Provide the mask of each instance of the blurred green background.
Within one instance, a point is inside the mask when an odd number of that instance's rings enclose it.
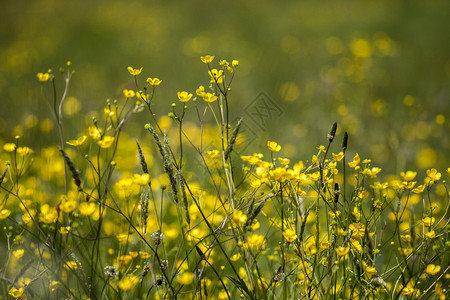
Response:
[[[450,4],[449,0],[411,1],[367,0],[341,1],[125,1],[49,0],[29,1],[2,1],[0,35],[0,143],[11,142],[16,134],[22,135],[24,143],[38,149],[44,137],[36,138],[43,120],[52,117],[49,104],[52,100],[50,83],[39,83],[35,74],[51,68],[55,72],[70,59],[76,72],[70,85],[68,106],[80,104],[82,114],[66,117],[66,136],[74,137],[87,126],[85,118],[94,110],[99,111],[104,107],[106,98],[123,100],[122,89],[134,86],[126,67],[143,67],[142,81],[148,77],[160,77],[164,82],[158,87],[154,111],[162,116],[170,112],[170,104],[176,101],[176,91],[185,90],[195,93],[197,86],[209,84],[206,66],[200,61],[200,55],[213,54],[217,59],[240,60],[232,87],[231,100],[232,114],[244,116],[248,133],[254,141],[243,151],[249,153],[256,151],[269,139],[283,145],[283,156],[306,160],[316,151],[315,147],[326,142],[326,136],[334,120],[339,123],[338,144],[344,130],[349,132],[349,153],[359,152],[362,158],[370,157],[375,164],[393,172],[400,172],[409,168],[448,167],[450,144],[450,38]],[[280,109],[272,116],[267,116],[262,124],[250,117],[249,112],[254,106],[261,92],[268,96],[269,104]],[[147,119],[143,113],[126,129],[133,135]],[[63,83],[60,75],[56,82],[62,90]],[[340,147],[336,144],[332,150],[337,153]]]

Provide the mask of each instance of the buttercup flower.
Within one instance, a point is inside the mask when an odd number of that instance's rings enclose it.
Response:
[[[295,230],[289,228],[287,229],[282,233],[285,238],[288,242],[292,242],[297,238],[297,234],[296,234]]]
[[[339,257],[344,256],[349,253],[350,247],[346,247],[340,246],[342,247],[337,247],[335,250],[337,254]]]
[[[22,249],[18,249],[14,251],[13,252],[13,256],[17,258],[21,258],[23,255],[24,254],[24,250]]]
[[[21,156],[25,156],[29,154],[30,150],[30,148],[28,147],[18,147],[17,149],[17,153]]]
[[[104,136],[103,139],[97,142],[100,147],[103,148],[107,148],[111,147],[113,143],[115,138],[111,136]]]
[[[3,145],[3,149],[7,152],[13,152],[16,148],[16,144],[12,143],[7,143]]]
[[[86,141],[87,137],[88,136],[82,136],[77,139],[75,140],[70,140],[66,142],[68,145],[75,146],[79,146],[81,145]]]
[[[205,56],[201,56],[201,61],[206,64],[211,63],[212,61],[215,57],[216,56],[207,55]]]
[[[268,141],[267,143],[267,147],[268,147],[270,151],[275,152],[277,152],[281,150],[281,146],[276,143],[277,142],[272,141]]]
[[[139,69],[135,69],[130,66],[128,68],[129,73],[134,76],[135,76],[139,75],[142,71],[143,68],[142,67]]]
[[[223,70],[218,71],[217,69],[213,69],[210,71],[208,71],[208,73],[213,81],[218,84],[219,84],[223,83],[224,77]]]
[[[183,92],[178,92],[177,95],[179,99],[179,101],[184,102],[186,102],[190,100],[192,96],[193,95],[185,91],[181,91]]]
[[[158,78],[148,78],[147,81],[150,85],[155,86],[161,85],[159,84],[163,81]]]
[[[237,67],[239,66],[239,60],[232,60],[232,66],[236,68]]]
[[[7,209],[4,209],[0,211],[0,220],[6,219],[11,213],[11,211]]]
[[[209,103],[211,103],[218,99],[218,97],[210,93],[204,93],[202,97],[203,97],[203,100]]]
[[[18,289],[14,287],[11,287],[9,291],[9,295],[13,296],[14,298],[18,298],[22,296],[24,291],[24,289],[22,287]]]
[[[196,94],[201,97],[204,97],[202,96],[206,93],[205,92],[204,86],[198,86],[200,87],[196,90]]]
[[[125,89],[124,88],[123,93],[126,98],[131,98],[135,96],[135,92],[132,90]]]
[[[94,139],[99,139],[101,138],[102,130],[98,128],[95,126],[89,126],[88,130],[89,132],[89,136]]]
[[[441,268],[440,266],[432,264],[428,264],[426,267],[425,272],[430,275],[434,275],[440,272]]]
[[[121,290],[125,291],[129,291],[130,290],[139,282],[139,278],[138,277],[133,275],[130,275],[122,279],[118,282],[118,286]]]
[[[39,81],[44,82],[48,81],[50,77],[50,74],[48,73],[43,73],[41,72],[37,74],[37,77]]]
[[[400,175],[405,181],[412,181],[415,177],[417,174],[417,172],[412,171],[408,171],[406,172],[401,172]]]

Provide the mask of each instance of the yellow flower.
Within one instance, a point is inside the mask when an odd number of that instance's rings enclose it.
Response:
[[[61,284],[61,282],[53,280],[52,282],[51,280],[49,287],[50,287],[50,291],[53,292],[57,290]]]
[[[22,249],[18,249],[14,251],[13,252],[13,256],[17,258],[21,258],[23,255],[24,254],[24,250]]]
[[[141,175],[137,174],[134,174],[133,177],[133,181],[134,183],[142,186],[147,185],[150,181],[150,175],[147,173],[145,173]]]
[[[337,162],[341,161],[344,157],[344,153],[341,151],[340,153],[336,154],[332,153],[333,160],[336,162]]]
[[[18,147],[17,149],[17,153],[21,156],[25,156],[29,154],[30,150],[30,148],[28,147]]]
[[[7,218],[11,213],[12,212],[8,209],[4,209],[0,211],[0,220],[3,220]]]
[[[110,117],[114,116],[115,112],[113,111],[109,108],[104,108],[104,113],[106,117]]]
[[[177,95],[179,99],[179,101],[184,102],[186,102],[190,100],[192,96],[192,94],[185,91],[181,91],[183,92],[177,92]]]
[[[370,266],[365,263],[365,261],[363,261],[362,264],[365,272],[369,275],[375,275],[377,272],[377,270],[373,267]]]
[[[123,93],[126,98],[131,98],[135,96],[135,92],[132,90],[125,89],[124,88]]]
[[[364,237],[366,228],[364,224],[362,223],[353,223],[349,225],[349,231],[353,232],[352,233],[352,238],[359,239],[363,237]],[[355,206],[354,208],[356,208]],[[359,215],[359,212],[358,213]]]
[[[58,218],[58,212],[55,208],[51,207],[47,204],[45,204],[41,206],[41,211],[39,216],[39,220],[44,223],[49,224],[56,222]]]
[[[246,214],[239,210],[235,210],[232,217],[234,222],[239,225],[242,226],[246,224],[248,218]]]
[[[201,56],[201,61],[206,64],[208,64],[212,62],[212,61],[215,57],[216,56],[207,55],[205,56]]]
[[[45,73],[39,72],[38,74],[37,72],[37,77],[39,81],[44,82],[48,81],[50,77],[50,74],[49,73]]]
[[[421,185],[416,188],[412,189],[412,193],[413,192],[417,194],[419,194],[423,192],[426,186],[425,185]]]
[[[433,168],[427,170],[427,174],[431,181],[430,183],[434,183],[432,182],[440,180],[441,176],[441,173],[437,172],[437,170]]]
[[[67,261],[64,265],[65,268],[69,270],[77,269],[82,265],[78,262],[72,261]]]
[[[77,139],[75,140],[70,140],[66,142],[68,145],[75,146],[79,146],[81,145],[86,141],[87,137],[88,136],[82,136]]]
[[[373,169],[366,169],[366,174],[370,176],[371,178],[375,178],[377,175],[381,170],[381,168],[375,167],[371,168]]]
[[[97,142],[100,147],[103,148],[107,148],[111,147],[113,143],[115,138],[111,136],[104,136],[103,139]]]
[[[135,76],[139,75],[142,71],[143,68],[142,67],[139,69],[133,69],[130,65],[128,68],[129,73],[134,76]]]
[[[409,283],[405,286],[401,285],[399,287],[401,290],[401,294],[403,295],[407,295],[405,296],[413,294],[415,291],[413,284],[411,282],[407,282]]]
[[[405,181],[412,181],[415,177],[417,174],[417,172],[412,171],[408,171],[406,172],[401,172],[400,175]]]
[[[441,268],[439,265],[429,264],[426,267],[425,272],[430,275],[434,275],[440,272]]]
[[[335,213],[331,211],[328,212],[328,213],[331,218],[334,219],[340,215],[341,213],[340,211],[336,211],[336,213]]]
[[[148,259],[151,255],[147,252],[143,252],[139,251],[139,254],[142,259]]]
[[[13,296],[14,298],[18,298],[22,296],[24,292],[24,289],[22,287],[18,289],[14,287],[11,287],[10,291],[9,289],[9,295]]]
[[[147,81],[150,85],[155,86],[161,85],[159,84],[163,81],[158,78],[147,78]]]
[[[360,158],[358,153],[357,152],[353,159],[353,161],[348,163],[348,165],[352,168],[356,168],[356,167],[360,162]]]
[[[237,67],[239,66],[239,60],[232,60],[232,66],[236,68]]]
[[[139,278],[138,277],[133,275],[130,275],[122,279],[118,282],[118,286],[121,290],[125,291],[129,291],[130,290],[139,282]]]
[[[129,234],[119,234],[121,235],[117,235],[116,237],[120,244],[121,243],[125,243],[129,238]]]
[[[232,255],[230,258],[231,261],[235,261],[239,260],[239,259],[241,256],[241,254],[239,253]]]
[[[287,229],[282,233],[285,238],[288,242],[293,242],[296,238],[297,240],[297,235],[295,230],[289,228]]]
[[[94,139],[99,139],[101,138],[102,130],[98,128],[95,126],[89,126],[88,130],[89,132],[89,136]]]
[[[16,144],[12,143],[7,143],[3,145],[3,149],[7,152],[13,152],[16,148]]]
[[[195,277],[195,274],[190,272],[183,272],[183,273],[179,278],[178,276],[177,280],[180,284],[187,285],[192,283]]]
[[[422,219],[423,222],[425,226],[429,227],[430,226],[434,224],[435,220],[435,218],[433,217],[429,218],[431,217],[426,217]]]
[[[349,253],[350,247],[345,247],[341,246],[343,247],[337,247],[335,250],[338,256],[340,257],[344,256]]]
[[[219,98],[215,95],[210,93],[204,93],[202,97],[203,97],[203,100],[209,103],[211,103],[217,100]]]
[[[317,156],[315,155],[314,154],[311,161],[313,166],[318,166],[319,164],[319,160]]]
[[[218,71],[217,69],[213,69],[210,71],[208,71],[208,73],[213,81],[218,84],[224,83],[223,82],[225,76],[223,74],[223,70]]]
[[[279,152],[281,150],[281,146],[276,143],[277,142],[272,141],[268,141],[267,144],[268,149],[273,152]]]
[[[433,239],[431,238],[435,238],[436,235],[434,230],[432,230],[430,231],[425,234],[428,238]]]
[[[400,248],[399,246],[398,250],[401,254],[406,256],[410,255],[413,251],[413,249],[411,248]]]
[[[131,261],[133,258],[132,256],[127,254],[128,255],[122,255],[117,258],[117,259],[119,263],[119,264],[124,265],[128,265]]]
[[[142,100],[140,101],[145,101],[147,100],[147,96],[144,92],[140,91],[139,91],[135,93],[137,94],[136,95],[137,99]]]
[[[96,210],[97,208],[97,204],[94,202],[83,202],[79,204],[78,209],[80,213],[80,214],[88,216],[93,214]]]
[[[278,159],[280,163],[281,164],[285,166],[289,165],[290,164],[290,160],[287,158],[283,158],[279,157]]]
[[[61,234],[68,234],[70,232],[71,228],[70,226],[63,226],[59,228],[60,235]]]
[[[260,248],[264,246],[264,243],[265,239],[263,235],[258,234],[254,234],[250,236],[249,236],[247,240],[248,244],[251,248]]]
[[[196,90],[196,94],[201,97],[203,97],[203,96],[205,93],[204,85],[203,87],[202,85]]]

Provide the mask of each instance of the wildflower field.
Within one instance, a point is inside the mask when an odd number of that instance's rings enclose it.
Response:
[[[155,62],[139,61],[130,54],[110,56],[102,52],[95,63],[80,45],[81,55],[71,51],[69,42],[60,44],[62,50],[79,58],[55,64],[41,49],[43,45],[60,60],[55,41],[58,26],[42,28],[32,11],[38,7],[6,6],[12,26],[23,40],[1,31],[10,43],[0,47],[7,59],[0,69],[0,188],[0,299],[445,299],[450,297],[450,192],[446,181],[450,178],[450,106],[450,66],[448,41],[436,41],[433,30],[447,24],[444,11],[449,6],[444,0],[426,4],[413,0],[407,12],[427,25],[414,37],[430,43],[410,50],[407,37],[417,24],[408,20],[397,37],[393,26],[380,26],[402,14],[386,2],[367,1],[372,16],[364,24],[366,8],[352,1],[352,21],[367,25],[360,30],[349,29],[342,18],[331,13],[338,2],[326,1],[327,7],[311,2],[285,4],[296,14],[273,22],[283,29],[283,35],[268,25],[262,28],[270,41],[276,38],[283,55],[256,51],[249,43],[263,47],[266,38],[242,27],[243,43],[231,21],[224,22],[235,30],[234,34],[214,38],[220,26],[192,37],[195,21],[180,30],[179,52],[170,48],[172,40],[162,38],[161,28],[171,31],[172,24],[163,17],[173,13],[174,4],[110,1],[111,10],[102,10],[103,1],[86,9],[70,2],[66,8],[51,0],[44,0],[37,16],[52,16],[71,8],[74,13],[61,27],[84,23],[85,27],[77,30],[93,38],[89,25],[114,31],[146,28],[145,34],[162,39],[147,44],[138,33],[124,33],[136,42],[136,48],[153,45],[149,53]],[[263,0],[264,7],[241,4],[224,4],[223,13],[246,12],[254,21],[270,9],[276,14],[279,8]],[[117,26],[116,15],[145,10],[154,18],[136,18]],[[49,32],[36,34],[32,29],[19,30],[24,19]],[[195,7],[180,3],[174,16],[181,17],[183,11],[195,14]],[[319,17],[307,19],[308,13],[326,8]],[[342,33],[333,32],[334,21],[340,24]],[[299,31],[284,32],[296,23]],[[19,10],[25,19],[11,17]],[[249,26],[241,15],[235,21]],[[130,50],[126,40],[120,48]],[[227,43],[237,41],[235,49]],[[214,9],[210,3],[202,9]],[[305,10],[305,19],[297,21]]]

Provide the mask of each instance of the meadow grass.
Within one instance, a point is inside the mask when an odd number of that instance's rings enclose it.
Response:
[[[5,298],[42,299],[442,299],[449,295],[449,193],[444,178],[450,174],[450,169],[406,170],[400,174],[382,175],[382,166],[374,166],[369,159],[347,154],[352,138],[347,132],[337,137],[338,124],[330,122],[330,131],[323,133],[324,146],[311,147],[311,156],[295,162],[283,156],[283,146],[272,140],[258,153],[240,153],[247,136],[240,131],[244,120],[229,115],[229,96],[234,76],[239,70],[239,61],[215,60],[214,55],[200,57],[205,66],[206,86],[200,86],[194,93],[179,91],[168,115],[161,115],[152,110],[163,81],[152,76],[144,80],[143,68],[128,67],[136,88],[123,90],[122,99],[107,102],[100,113],[75,137],[67,137],[62,109],[74,73],[70,62],[56,74],[52,72],[38,73],[38,79],[53,95],[49,101],[56,126],[47,133],[57,135],[59,143],[35,151],[19,136],[3,145],[0,199],[0,222],[4,229],[0,247],[5,255],[0,258],[1,295]],[[146,114],[146,137],[139,139],[126,130],[127,122],[136,114]],[[65,84],[60,92],[56,84],[61,78]]]

